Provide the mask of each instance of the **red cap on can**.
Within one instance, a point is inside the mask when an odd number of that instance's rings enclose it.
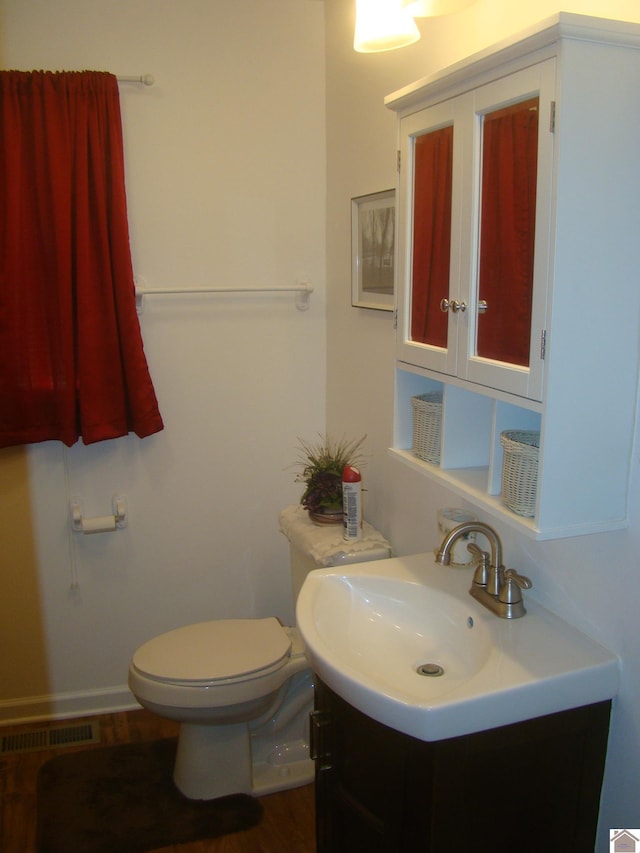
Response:
[[[355,483],[361,481],[361,475],[359,469],[349,465],[346,465],[343,470],[342,477],[342,482]]]

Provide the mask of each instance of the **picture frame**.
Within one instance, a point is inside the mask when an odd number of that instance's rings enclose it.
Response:
[[[395,189],[391,189],[352,198],[351,203],[352,247],[352,306],[392,312],[394,307],[395,231]]]

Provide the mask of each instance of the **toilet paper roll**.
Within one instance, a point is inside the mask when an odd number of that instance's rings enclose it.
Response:
[[[82,530],[84,534],[107,532],[116,530],[116,520],[114,515],[108,515],[106,516],[100,516],[82,519]]]

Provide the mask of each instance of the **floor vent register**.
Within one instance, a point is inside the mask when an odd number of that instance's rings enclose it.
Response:
[[[4,755],[25,752],[95,743],[100,742],[99,725],[96,721],[82,724],[45,728],[31,731],[0,735],[0,755]]]

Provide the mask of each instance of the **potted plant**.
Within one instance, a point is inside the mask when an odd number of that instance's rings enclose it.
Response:
[[[342,473],[346,465],[356,466],[362,463],[360,449],[367,435],[355,441],[335,440],[326,435],[319,435],[318,440],[314,442],[300,440],[298,466],[302,469],[294,481],[306,483],[301,499],[301,504],[308,510],[310,518],[319,523],[343,523]]]

